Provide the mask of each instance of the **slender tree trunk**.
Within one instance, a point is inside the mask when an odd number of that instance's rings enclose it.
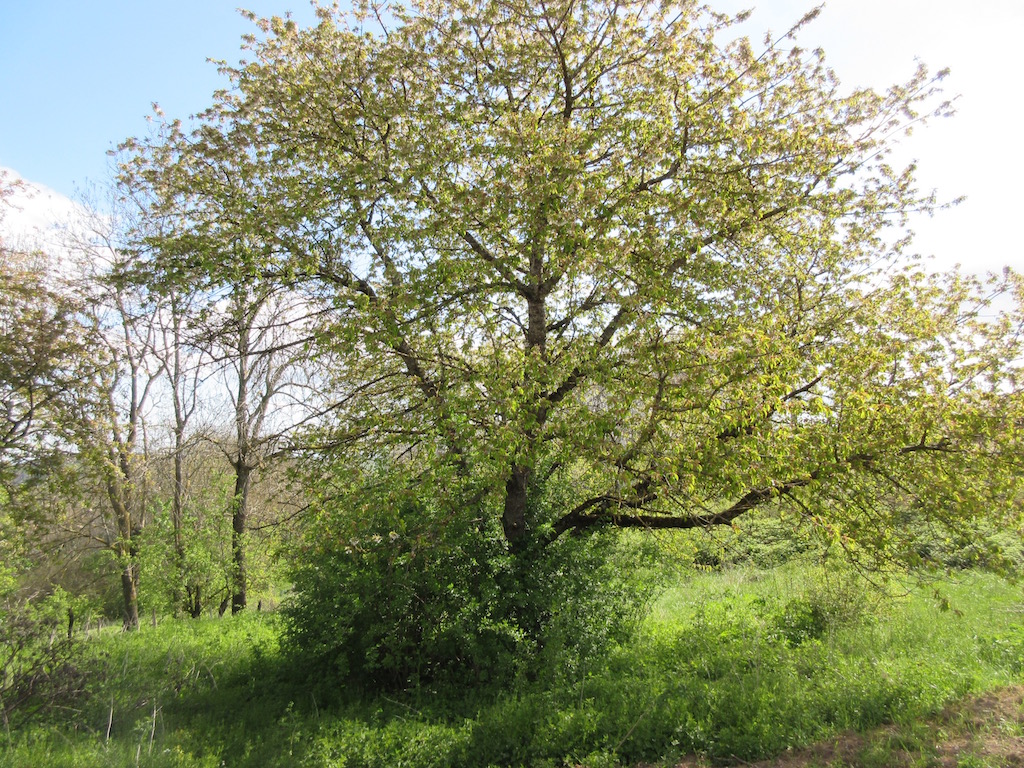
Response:
[[[126,631],[138,629],[140,621],[139,616],[137,583],[136,568],[134,563],[129,562],[122,569],[121,578],[124,607],[124,616],[123,627]]]
[[[107,487],[108,497],[116,515],[118,540],[114,543],[114,550],[120,564],[124,615],[124,630],[136,630],[139,625],[138,594],[139,577],[138,572],[138,553],[134,538],[138,528],[133,524],[132,507],[132,500],[127,491],[127,481],[120,477],[118,481],[108,480]]]
[[[232,614],[236,614],[247,606],[247,582],[245,536],[248,512],[248,496],[252,470],[243,460],[236,465],[236,479],[232,513],[232,566],[233,592],[231,600]]]
[[[174,421],[173,431],[174,449],[173,473],[174,480],[171,515],[172,521],[174,566],[177,576],[173,585],[172,602],[175,614],[184,611],[196,618],[201,612],[200,588],[188,571],[186,547],[185,517],[188,492],[185,461],[186,439],[189,422],[197,406],[198,392],[198,373],[194,368],[190,371],[183,361],[183,351],[187,348],[184,329],[192,307],[192,297],[173,293],[170,297],[170,323],[164,329],[164,343],[161,349],[171,391]]]
[[[243,323],[244,311],[239,305],[239,326],[237,372],[237,392],[235,400],[236,453],[233,463],[235,474],[235,485],[232,509],[232,563],[231,610],[233,615],[245,609],[247,600],[245,536],[248,511],[248,494],[252,469],[248,463],[251,427],[249,405],[251,366],[250,353],[250,330],[251,320]]]
[[[119,555],[122,562],[121,579],[124,612],[123,619],[123,630],[128,631],[138,629],[139,625],[138,586],[138,568],[133,546],[129,542],[127,545],[123,544],[119,546]]]
[[[174,485],[172,503],[172,521],[175,567],[177,574],[173,589],[173,603],[176,616],[181,609],[189,610],[185,552],[183,530],[183,507],[184,483],[183,460],[182,452],[183,448],[183,435],[180,428],[175,428],[174,476]]]

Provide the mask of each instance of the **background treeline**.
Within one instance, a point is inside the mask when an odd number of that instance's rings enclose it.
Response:
[[[279,601],[278,550],[305,502],[290,482],[292,435],[298,424],[317,418],[322,378],[308,354],[310,304],[271,290],[238,289],[228,294],[161,295],[125,278],[126,263],[115,220],[108,216],[85,214],[62,233],[64,249],[47,253],[27,245],[3,244],[0,253],[3,335],[0,372],[3,418],[0,452],[5,599],[43,595],[62,590],[78,599],[78,619],[116,620],[133,629],[144,613],[197,616]]]

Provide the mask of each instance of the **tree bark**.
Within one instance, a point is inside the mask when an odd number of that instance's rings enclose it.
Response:
[[[186,564],[183,530],[183,512],[184,478],[182,453],[184,442],[183,428],[180,422],[178,405],[176,401],[175,406],[177,424],[174,433],[174,482],[172,502],[172,518],[174,558],[177,577],[174,584],[172,597],[175,615],[182,608],[188,609],[187,601]]]
[[[232,585],[231,612],[235,614],[245,609],[247,604],[247,580],[245,543],[244,539],[247,525],[248,507],[248,496],[252,470],[243,460],[236,467],[236,476],[234,500],[232,511]]]
[[[138,606],[136,570],[133,563],[128,563],[122,569],[121,578],[124,607],[124,614],[123,629],[127,631],[137,629],[140,623]]]
[[[192,618],[200,618],[202,611],[202,606],[201,585],[198,584],[186,587],[186,609]]]
[[[528,530],[527,521],[528,489],[531,472],[529,468],[514,464],[510,478],[507,482],[502,522],[505,537],[514,551],[521,549],[527,540]]]
[[[121,576],[122,591],[124,608],[123,629],[127,631],[138,629],[140,622],[138,600],[138,574],[137,559],[133,551],[134,547],[122,548],[121,556],[123,561]]]
[[[125,462],[118,465],[118,469],[127,474],[119,478],[107,478],[107,494],[112,507],[115,512],[118,538],[113,544],[113,549],[121,565],[121,574],[123,605],[123,629],[128,630],[138,629],[139,623],[138,596],[138,550],[134,539],[140,527],[134,521],[132,511],[135,501],[129,490],[130,486],[130,464]]]

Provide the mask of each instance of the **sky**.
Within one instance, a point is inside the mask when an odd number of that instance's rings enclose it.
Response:
[[[157,102],[169,118],[184,118],[209,106],[213,91],[226,83],[208,58],[238,61],[242,35],[255,28],[235,10],[239,2],[260,15],[281,15],[291,10],[300,26],[314,22],[313,8],[301,0],[0,0],[0,165],[43,189],[25,216],[44,217],[44,208],[65,206],[64,197],[73,197],[110,176],[107,152],[129,136],[145,134],[152,103]],[[1024,3],[1016,0],[829,0],[819,18],[800,33],[802,47],[822,47],[844,84],[882,87],[911,77],[919,58],[935,71],[949,66],[946,93],[957,98],[957,115],[917,131],[899,152],[903,161],[917,160],[922,189],[937,189],[942,199],[967,198],[959,207],[914,222],[916,250],[935,257],[938,268],[960,264],[970,271],[1000,270],[1005,265],[1024,271],[1024,247],[1016,230],[1024,214],[1024,102],[1019,95],[1021,73],[1017,55],[1024,41]],[[716,9],[730,12],[751,6],[756,10],[744,28],[756,43],[768,28],[781,33],[815,4],[812,0],[709,0]]]

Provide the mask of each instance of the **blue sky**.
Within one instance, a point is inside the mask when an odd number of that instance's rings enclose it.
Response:
[[[223,81],[207,57],[238,61],[241,35],[254,29],[235,9],[238,2],[263,16],[293,11],[299,24],[311,24],[315,14],[304,0],[0,0],[0,164],[30,181],[70,197],[90,181],[103,182],[108,174],[106,151],[128,136],[146,133],[151,102],[158,102],[169,117],[184,117],[205,108]],[[1017,53],[1024,42],[1024,2],[1014,0],[829,0],[821,17],[801,34],[802,45],[822,48],[845,83],[882,87],[910,76],[919,57],[935,70],[950,66],[949,94],[960,94],[957,116],[919,131],[900,153],[903,160],[917,159],[923,188],[937,188],[946,199],[966,195],[966,203],[937,217],[915,222],[919,251],[935,255],[940,266],[960,263],[971,270],[998,269],[1005,264],[1024,270],[1024,247],[1018,243],[1024,196],[1024,153],[1021,149],[1024,120]],[[746,29],[757,42],[765,28],[783,30],[815,3],[809,0],[713,0],[714,7],[727,11],[758,6]]]
[[[128,136],[144,133],[152,102],[158,102],[169,116],[184,117],[209,105],[212,92],[224,82],[207,57],[238,61],[242,36],[254,27],[235,10],[240,3],[262,15],[280,15],[293,8],[297,20],[309,25],[315,16],[306,0],[0,0],[0,166],[12,168],[25,178],[70,196],[88,180],[103,181],[107,171],[106,151]]]

